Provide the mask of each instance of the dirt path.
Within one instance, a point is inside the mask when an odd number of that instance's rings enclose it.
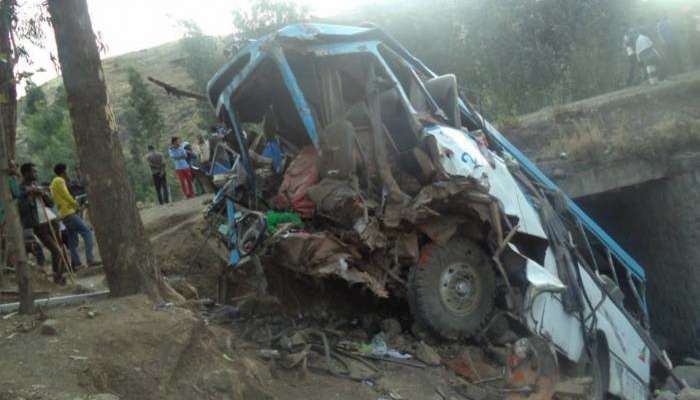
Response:
[[[258,340],[270,334],[270,326],[281,322],[289,326],[316,326],[320,329],[346,321],[375,321],[362,328],[340,328],[333,330],[349,336],[361,333],[352,341],[365,344],[378,331],[377,322],[381,320],[374,306],[359,299],[357,293],[330,287],[318,289],[301,282],[286,288],[294,293],[293,307],[290,318],[281,316],[288,305],[283,304],[271,313],[258,315],[257,311],[247,318],[232,321],[204,323],[202,309],[190,303],[189,309],[173,306],[157,307],[141,296],[102,300],[79,306],[45,309],[38,316],[0,318],[0,399],[71,400],[112,399],[116,397],[93,397],[98,394],[110,394],[122,399],[280,399],[302,400],[356,399],[363,400],[394,399],[443,399],[435,389],[456,396],[449,387],[456,379],[453,372],[444,366],[418,368],[383,362],[372,362],[378,372],[372,379],[337,377],[323,371],[324,359],[320,354],[311,352],[308,359],[310,371],[303,373],[299,367],[287,369],[282,362],[261,357],[260,350],[278,346],[276,341]],[[204,197],[141,211],[143,220],[166,274],[184,277],[197,288],[201,297],[211,297],[220,265],[218,257],[204,251],[193,264],[188,257],[201,246],[202,236],[197,236]],[[80,279],[81,290],[97,290],[104,287],[103,275],[96,275]],[[272,286],[289,285],[294,279],[268,271]],[[417,343],[404,321],[404,332],[399,335],[408,350]],[[42,326],[47,318],[56,322],[52,329]],[[353,360],[345,360],[359,368]]]

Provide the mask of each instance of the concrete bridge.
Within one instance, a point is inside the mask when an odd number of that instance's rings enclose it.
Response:
[[[666,340],[676,354],[687,354],[700,349],[700,72],[678,77],[654,87],[634,88],[543,111],[523,117],[518,127],[504,128],[505,134],[529,156],[571,197],[647,270],[647,296],[653,332]]]

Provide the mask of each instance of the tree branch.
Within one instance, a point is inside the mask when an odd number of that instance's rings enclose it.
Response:
[[[177,97],[184,97],[191,98],[202,101],[209,101],[205,95],[191,92],[181,89],[161,81],[149,76],[147,79],[156,85],[162,87],[166,91],[168,95],[173,95]]]

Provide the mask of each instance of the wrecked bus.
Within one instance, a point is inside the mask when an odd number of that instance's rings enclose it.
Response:
[[[265,250],[280,267],[316,277],[335,276],[367,288],[377,296],[405,298],[416,321],[447,339],[483,337],[501,318],[515,335],[507,367],[511,398],[551,398],[558,383],[575,376],[587,376],[585,398],[601,399],[611,394],[623,399],[649,398],[650,365],[658,350],[649,338],[644,289],[644,271],[470,105],[461,94],[454,75],[437,76],[388,35],[376,28],[317,24],[291,25],[246,45],[208,82],[209,102],[232,132],[226,139],[236,156],[235,173],[214,202],[228,201],[227,206],[210,209],[229,217],[221,230],[232,251],[232,266],[262,240]],[[285,162],[272,168],[260,160],[261,142],[276,142]],[[266,210],[289,211],[301,221],[269,225],[264,229]],[[250,126],[262,127],[256,139]]]

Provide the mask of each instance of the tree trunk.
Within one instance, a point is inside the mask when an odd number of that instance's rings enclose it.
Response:
[[[24,246],[23,229],[21,225],[17,206],[12,197],[10,190],[8,168],[9,164],[8,149],[6,138],[7,137],[4,125],[0,123],[0,200],[5,209],[5,223],[4,227],[7,240],[7,248],[9,262],[15,269],[19,290],[20,312],[24,314],[30,314],[34,312],[33,293],[31,283],[31,275]]]
[[[34,309],[31,273],[27,261],[27,256],[25,250],[23,232],[16,203],[12,198],[9,188],[9,176],[8,172],[9,160],[15,159],[17,93],[14,72],[14,53],[11,40],[12,20],[15,5],[13,0],[1,0],[0,5],[0,53],[6,61],[0,64],[0,200],[5,208],[5,216],[4,233],[7,240],[6,244],[7,260],[14,267],[18,285],[20,306],[20,312],[26,314],[34,313]]]
[[[169,298],[177,295],[163,280],[159,267],[137,209],[134,195],[126,174],[125,161],[118,135],[114,118],[108,105],[104,76],[94,33],[92,28],[86,0],[48,0],[48,8],[52,21],[67,99],[82,172],[86,180],[92,220],[110,291],[113,296],[122,296],[144,291],[155,301],[159,301],[165,296]]]
[[[12,27],[11,18],[13,14],[14,0],[1,0],[0,5],[0,55],[7,61],[0,63],[0,123],[2,123],[5,129],[5,136],[7,155],[8,159],[14,159],[16,147],[16,119],[17,99],[16,84],[14,74],[14,53],[11,40],[11,31]],[[5,168],[7,164],[2,167]]]

